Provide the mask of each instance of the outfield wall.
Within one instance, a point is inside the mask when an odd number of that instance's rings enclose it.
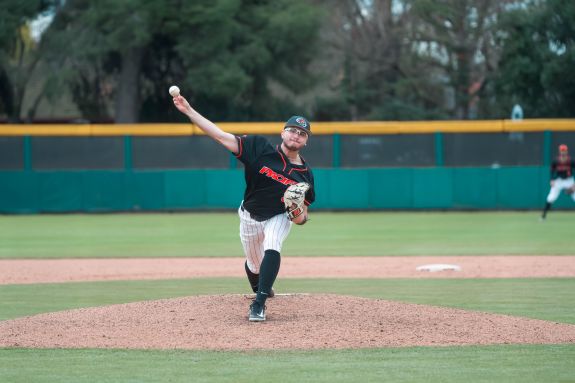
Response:
[[[566,143],[575,151],[575,120],[482,121],[372,122],[312,123],[314,134],[303,154],[312,166],[316,177],[317,201],[314,207],[320,209],[541,209],[549,187],[549,164],[558,144]],[[241,199],[244,187],[243,167],[233,156],[191,124],[93,125],[0,125],[0,213],[83,212],[144,211],[203,209],[234,209]],[[263,134],[273,142],[278,142],[281,123],[222,123],[221,128],[235,134]],[[565,196],[561,196],[555,208],[575,208],[575,204]]]
[[[242,199],[245,182],[242,169],[228,170],[180,170],[123,172],[118,171],[0,172],[0,213],[81,212],[146,211],[204,209],[235,209]],[[541,209],[548,189],[549,171],[544,167],[474,168],[435,168],[338,169],[318,169],[315,173],[316,178],[317,200],[313,208],[322,209]],[[573,208],[575,204],[563,195],[556,203],[556,208]]]

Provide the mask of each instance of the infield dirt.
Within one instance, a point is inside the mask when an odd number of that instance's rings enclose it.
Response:
[[[281,295],[268,300],[267,321],[262,323],[247,322],[247,310],[252,296],[238,295],[197,296],[131,303],[42,314],[0,322],[0,347],[67,348],[206,349],[224,350],[349,348],[507,344],[536,344],[575,343],[575,325],[489,313],[346,296],[324,294],[312,295],[305,294]],[[290,258],[282,267],[281,277],[344,277],[384,278],[399,277],[424,278],[536,277],[575,276],[575,257],[568,256],[552,257],[403,257],[359,258]],[[155,259],[120,259],[0,261],[0,284],[21,283],[63,282],[87,280],[149,279],[220,276],[242,276],[243,259],[227,258],[206,258],[202,259],[163,259],[153,268]],[[434,273],[414,271],[417,265],[436,262],[462,265],[462,272],[449,271]]]

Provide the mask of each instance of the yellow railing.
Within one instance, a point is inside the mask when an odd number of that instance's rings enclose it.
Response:
[[[345,134],[349,135],[358,134],[415,134],[440,132],[447,133],[479,133],[550,131],[575,131],[575,119],[531,119],[519,121],[505,120],[427,121],[401,122],[395,121],[327,122],[312,122],[312,132],[319,135],[336,134]],[[204,134],[198,127],[192,124],[180,123],[182,124],[10,124],[0,125],[0,136],[151,136],[175,136],[198,135]],[[217,123],[223,130],[235,134],[275,134],[280,132],[283,126],[283,122],[250,122],[246,123]]]

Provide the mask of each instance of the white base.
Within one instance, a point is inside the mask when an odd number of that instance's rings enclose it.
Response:
[[[418,271],[438,272],[439,271],[460,271],[461,267],[457,265],[451,264],[430,264],[426,265],[419,266],[415,269]]]

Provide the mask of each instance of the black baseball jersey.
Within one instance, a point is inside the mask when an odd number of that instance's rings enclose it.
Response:
[[[285,212],[285,207],[282,201],[284,192],[290,185],[302,182],[310,183],[310,188],[306,193],[305,203],[308,207],[315,199],[314,177],[310,168],[302,157],[303,165],[292,164],[282,150],[280,145],[273,146],[265,137],[257,135],[237,137],[239,152],[234,154],[245,166],[245,176],[246,186],[243,205],[247,211],[261,219],[268,219],[274,216]]]
[[[573,171],[575,168],[575,162],[570,156],[566,156],[563,160],[558,156],[552,161],[551,168],[551,179],[562,178],[560,179],[565,179],[573,176]]]

